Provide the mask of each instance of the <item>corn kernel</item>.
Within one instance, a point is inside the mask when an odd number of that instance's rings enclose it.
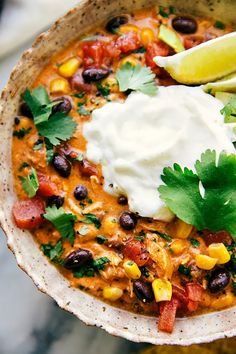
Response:
[[[213,258],[206,255],[199,254],[198,256],[197,254],[195,258],[197,267],[204,270],[209,270],[213,269],[216,264],[217,260],[216,258]]]
[[[143,28],[141,32],[141,41],[145,48],[146,47],[147,47],[149,43],[152,43],[150,42],[154,41],[155,37],[154,32],[149,28]]]
[[[103,295],[104,299],[112,301],[116,301],[121,297],[122,297],[123,294],[123,290],[119,288],[113,287],[105,287],[103,290]]]
[[[208,248],[209,256],[215,258],[217,258],[217,264],[224,264],[230,261],[230,255],[227,249],[223,243],[212,243]]]
[[[71,58],[61,65],[60,66],[58,70],[59,74],[64,77],[67,78],[69,78],[73,76],[76,72],[80,66],[82,62],[82,61],[77,58]]]
[[[126,274],[129,278],[134,279],[139,279],[141,276],[141,272],[139,268],[135,262],[131,261],[127,260],[129,261],[124,262],[123,266]]]
[[[190,225],[179,219],[178,218],[175,222],[175,229],[176,231],[175,236],[176,238],[187,239],[190,234],[192,230],[192,225]]]
[[[118,224],[116,219],[111,217],[109,217],[104,220],[103,221],[103,232],[108,235],[113,236],[116,232],[118,228]]]
[[[174,241],[173,241],[170,247],[171,251],[175,254],[173,255],[178,255],[182,253],[186,248],[186,241],[182,240],[176,240]]]
[[[123,34],[126,33],[131,32],[135,32],[139,33],[140,32],[140,28],[135,25],[129,24],[121,26],[120,25],[119,32]]]
[[[32,127],[32,120],[28,118],[24,117],[22,117],[20,118],[20,122],[17,126],[17,130],[18,128],[20,129],[25,128],[23,129],[27,129],[31,127]]]
[[[152,286],[156,302],[165,301],[170,301],[172,296],[172,285],[169,281],[160,279],[156,279],[152,282]]]
[[[233,305],[235,297],[234,296],[232,293],[227,293],[220,296],[219,297],[212,300],[210,305],[213,309],[218,310],[222,310],[220,309],[226,308]]]
[[[130,63],[132,66],[136,66],[138,63],[136,59],[135,60],[132,56],[128,56],[126,57],[120,61],[120,66],[126,64],[126,63]]]
[[[105,78],[102,82],[103,87],[104,86],[107,86],[110,90],[110,92],[119,92],[119,88],[118,83],[115,77],[109,77]]]
[[[68,81],[66,79],[62,79],[62,78],[60,79],[55,79],[51,81],[50,86],[50,92],[53,93],[62,93],[67,94],[69,92],[70,88]]]

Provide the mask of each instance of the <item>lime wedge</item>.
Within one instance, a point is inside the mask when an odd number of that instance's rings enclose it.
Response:
[[[214,82],[209,83],[205,85],[204,86],[203,88],[205,92],[209,92],[209,91],[213,94],[214,94],[219,91],[234,92],[236,92],[236,75],[235,73],[226,77],[221,80]]]
[[[181,40],[175,32],[167,27],[165,25],[161,24],[158,37],[161,40],[174,49],[176,53],[178,53],[184,51],[185,49],[183,45]]]
[[[166,57],[157,56],[153,59],[157,65],[164,68],[174,79],[180,83],[189,84],[201,84],[217,80],[236,71],[236,32],[233,32],[221,37],[211,40],[200,45],[172,56]]]

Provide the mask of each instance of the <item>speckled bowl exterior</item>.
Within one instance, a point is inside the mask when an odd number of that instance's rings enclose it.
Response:
[[[67,281],[40,251],[31,234],[27,231],[20,230],[14,225],[11,214],[12,205],[16,199],[13,188],[13,180],[11,168],[11,150],[13,122],[14,117],[17,113],[21,93],[28,87],[47,63],[50,57],[77,38],[87,30],[95,25],[117,14],[131,11],[138,8],[161,4],[176,6],[180,11],[200,15],[208,16],[231,23],[235,21],[236,4],[235,0],[198,1],[186,0],[167,1],[123,0],[88,0],[79,2],[79,5],[56,22],[49,31],[40,35],[36,40],[31,49],[25,52],[17,66],[13,69],[8,83],[2,94],[0,104],[0,202],[0,223],[7,237],[8,245],[15,255],[19,266],[30,276],[39,289],[54,298],[60,307],[72,313],[88,325],[95,325],[104,329],[111,334],[123,337],[136,342],[147,342],[155,344],[173,344],[188,345],[193,343],[208,342],[218,338],[229,337],[236,335],[236,318],[235,314],[236,308],[232,308],[219,312],[189,318],[177,319],[174,331],[171,335],[157,331],[156,318],[138,315],[110,306],[95,298],[77,289],[71,287]]]

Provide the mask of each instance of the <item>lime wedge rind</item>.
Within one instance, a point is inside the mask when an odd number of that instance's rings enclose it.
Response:
[[[235,74],[222,78],[224,79],[219,80],[219,81],[207,83],[207,84],[203,86],[203,90],[206,92],[210,92],[213,94],[220,91],[227,92],[236,92],[236,73],[233,73]]]
[[[234,72],[236,72],[236,32],[233,32],[209,41],[187,50],[168,57],[162,57],[158,56],[154,58],[154,62],[159,66],[164,68],[174,79],[180,83],[187,84],[202,84],[217,80]]]

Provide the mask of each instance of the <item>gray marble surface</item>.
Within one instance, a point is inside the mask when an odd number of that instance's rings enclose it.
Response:
[[[86,326],[73,316],[58,308],[52,299],[38,291],[28,276],[18,268],[16,262],[12,253],[7,249],[5,237],[0,229],[0,312],[1,316],[0,323],[0,354],[95,354],[116,354],[120,353],[125,354],[137,353],[146,345],[132,343],[120,338],[115,338],[96,328]],[[23,50],[31,45],[27,43],[21,48],[4,59],[0,61],[0,91],[6,82],[10,72],[13,67],[18,60]]]

